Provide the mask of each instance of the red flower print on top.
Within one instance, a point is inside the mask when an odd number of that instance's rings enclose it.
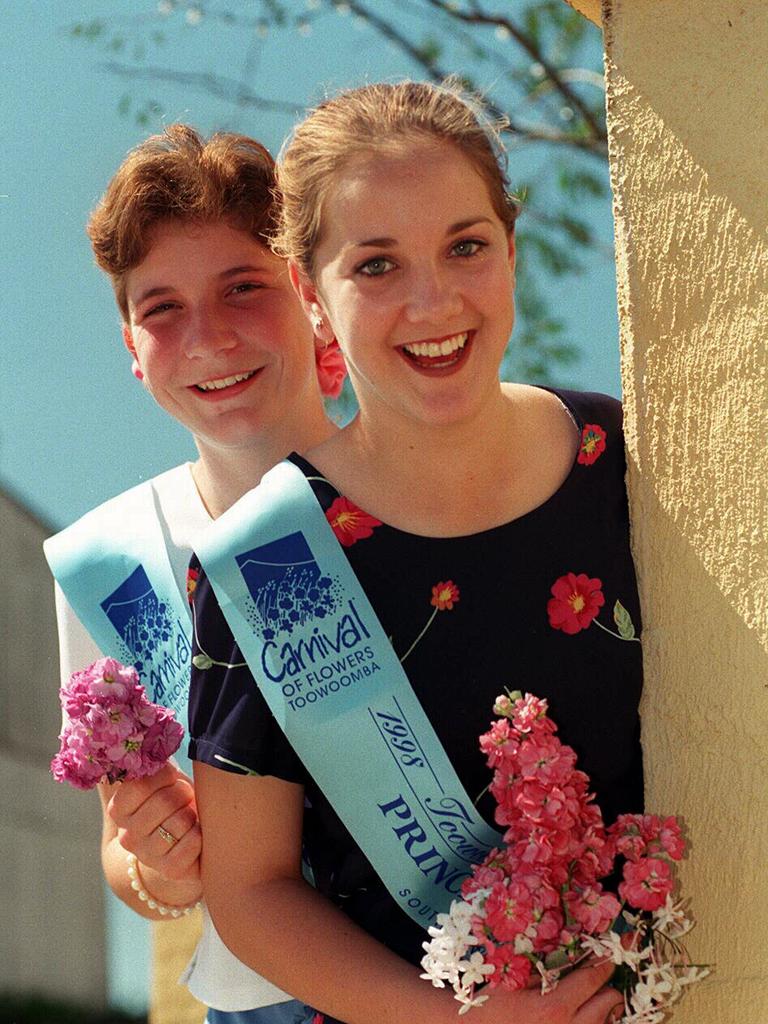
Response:
[[[186,579],[186,586],[187,598],[190,603],[192,603],[200,575],[199,571],[188,567]]]
[[[575,634],[589,626],[606,601],[601,590],[602,583],[600,579],[590,578],[585,574],[568,573],[558,579],[551,588],[552,598],[548,601],[547,609],[550,626],[570,635]]]
[[[337,497],[325,514],[337,539],[345,547],[353,545],[359,540],[371,537],[374,528],[382,525],[381,521],[365,512],[344,496]]]
[[[606,431],[600,426],[596,424],[586,424],[583,428],[579,452],[577,458],[578,463],[586,465],[590,465],[594,463],[606,449]]]
[[[402,664],[420,642],[430,628],[438,613],[447,610],[452,610],[455,604],[459,601],[460,595],[459,588],[452,580],[440,582],[432,586],[430,604],[433,609],[426,624],[400,660]]]
[[[452,610],[454,603],[458,602],[460,595],[459,588],[451,581],[437,583],[432,589],[431,605],[440,611],[447,610]]]

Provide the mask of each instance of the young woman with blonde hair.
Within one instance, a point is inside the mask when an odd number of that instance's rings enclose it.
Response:
[[[628,535],[620,406],[605,396],[499,382],[499,367],[514,321],[515,201],[509,198],[499,135],[474,104],[450,88],[409,82],[352,89],[320,105],[295,131],[278,164],[283,205],[275,248],[290,260],[295,287],[319,337],[339,339],[359,403],[359,414],[347,427],[286,467],[276,480],[305,478],[380,623],[382,633],[471,805],[490,781],[477,740],[488,724],[495,696],[507,686],[546,696],[564,739],[575,747],[607,818],[641,807],[642,787],[639,738],[640,648],[601,622],[603,608],[619,600],[636,622],[639,614]],[[389,864],[377,860],[375,831],[409,857],[412,873],[453,878],[427,838],[427,808],[440,820],[435,836],[454,835],[447,803],[416,802],[402,780],[388,803],[379,796],[378,738],[408,734],[370,724],[397,717],[375,709],[377,688],[388,683],[361,600],[340,598],[333,572],[314,568],[313,527],[295,531],[278,542],[251,541],[258,585],[252,620],[262,660],[240,651],[251,642],[246,630],[234,637],[217,601],[231,598],[205,549],[196,594],[199,652],[191,688],[191,747],[204,839],[203,885],[217,927],[234,954],[324,1015],[352,1024],[447,1024],[457,1013],[450,996],[418,979],[424,928],[407,916],[411,888],[384,886]],[[489,1024],[604,1024],[622,1000],[607,984],[612,967],[601,963],[576,970],[550,994],[496,990],[477,1015]],[[317,757],[312,736],[290,743],[280,730],[317,708]],[[248,496],[213,529],[222,539],[247,519]],[[277,553],[266,569],[265,552],[300,548],[309,545],[290,579]],[[359,828],[350,794],[363,805],[374,800],[372,825]],[[302,843],[312,865],[316,890],[300,877]],[[486,797],[478,806],[488,825],[494,812]],[[446,882],[443,908],[455,891]]]

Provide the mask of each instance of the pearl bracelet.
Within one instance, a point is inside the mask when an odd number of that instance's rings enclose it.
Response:
[[[146,903],[149,908],[164,916],[168,915],[173,918],[178,918],[189,914],[193,911],[202,908],[203,903],[199,900],[187,905],[167,905],[152,897],[146,890],[139,870],[138,859],[134,853],[127,853],[128,873],[131,883],[131,887],[137,894],[139,900]]]

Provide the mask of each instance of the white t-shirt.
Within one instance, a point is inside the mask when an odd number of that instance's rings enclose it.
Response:
[[[227,948],[218,935],[208,913],[203,910],[203,935],[196,951],[182,978],[193,995],[207,1006],[224,1011],[241,1011],[287,1001],[291,998],[238,960]],[[186,595],[186,573],[195,538],[210,524],[211,520],[194,483],[190,464],[186,463],[155,477],[154,483],[158,499],[160,524],[167,548],[170,563],[181,594]],[[81,669],[103,655],[70,606],[58,584],[56,584],[56,609],[59,639],[60,666],[62,683],[66,682],[73,671]]]

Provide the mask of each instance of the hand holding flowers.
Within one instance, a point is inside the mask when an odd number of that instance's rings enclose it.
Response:
[[[463,884],[463,900],[454,902],[448,913],[439,915],[422,961],[426,978],[439,988],[449,982],[462,1005],[460,1013],[487,1000],[487,993],[474,994],[478,985],[522,990],[536,978],[544,993],[553,989],[562,976],[594,954],[619,966],[619,985],[625,996],[624,1024],[659,1024],[685,987],[709,973],[689,964],[679,941],[692,925],[675,899],[672,864],[684,855],[684,844],[676,817],[625,814],[607,829],[589,791],[589,778],[576,768],[576,753],[556,737],[556,726],[548,716],[547,702],[526,694],[498,697],[493,711],[501,716],[479,740],[494,775],[490,790],[497,802],[496,821],[506,827],[504,850],[494,850]],[[618,868],[617,857],[624,862],[617,896],[604,889],[601,881]]]
[[[118,846],[138,857],[142,870],[153,891],[161,885],[165,897],[175,902],[184,901],[200,894],[200,857],[202,841],[192,781],[170,760],[154,775],[122,783],[114,788],[104,809],[116,831]],[[170,833],[177,841],[171,845],[162,838],[163,831]],[[152,878],[147,869],[162,877],[162,883]],[[186,888],[168,886],[170,882],[183,883]]]
[[[171,710],[149,702],[136,670],[110,658],[103,658],[72,676],[60,693],[66,721],[60,738],[60,750],[50,765],[55,779],[82,789],[92,789],[99,783],[122,783],[112,794],[102,793],[106,814],[114,829],[115,840],[128,854],[128,877],[135,895],[150,909],[163,916],[181,917],[195,907],[200,896],[200,866],[201,838],[192,782],[169,758],[179,747],[184,731]],[[116,863],[124,864],[122,851]],[[143,887],[150,883],[151,893]]]

